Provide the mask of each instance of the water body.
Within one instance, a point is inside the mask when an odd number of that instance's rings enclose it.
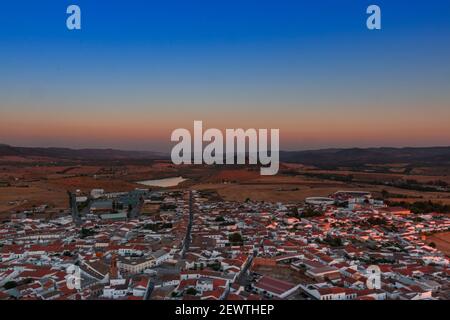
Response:
[[[176,186],[180,183],[187,180],[180,176],[178,177],[173,177],[169,178],[152,180],[139,181],[136,183],[141,184],[146,186],[163,187],[172,187]]]

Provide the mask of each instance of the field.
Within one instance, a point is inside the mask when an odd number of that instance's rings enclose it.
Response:
[[[450,232],[445,232],[441,233],[437,233],[431,236],[427,237],[427,243],[431,243],[432,242],[436,244],[436,248],[444,253],[448,256],[450,257]]]
[[[426,182],[438,180],[449,181],[450,176],[415,175],[380,173],[370,173],[345,170],[318,170],[310,168],[286,166],[290,170],[289,174],[279,174],[275,176],[261,176],[255,171],[249,172],[243,169],[236,174],[236,170],[231,170],[227,173],[221,172],[217,173],[217,177],[227,177],[228,181],[224,183],[217,183],[217,179],[210,177],[206,183],[197,183],[191,188],[202,189],[214,189],[226,200],[244,201],[248,198],[252,200],[263,201],[271,201],[294,202],[303,201],[306,197],[317,196],[327,196],[339,190],[363,190],[372,192],[376,196],[380,196],[383,189],[391,194],[387,200],[411,202],[429,200],[446,204],[450,204],[450,192],[427,192],[405,189],[384,185],[383,182],[409,179]],[[346,182],[310,176],[311,173],[321,175],[325,174],[342,176],[351,175],[356,178],[359,182]],[[296,175],[291,174],[293,169]]]
[[[9,213],[45,204],[54,210],[67,209],[68,205],[66,191],[80,190],[86,193],[95,188],[102,188],[108,192],[129,191],[142,186],[135,182],[140,180],[157,179],[178,176],[182,176],[188,180],[178,187],[205,190],[215,190],[222,199],[236,201],[254,200],[258,201],[287,202],[297,203],[310,196],[327,196],[339,190],[363,190],[372,192],[376,197],[380,197],[383,190],[388,192],[388,197],[384,200],[413,202],[430,200],[450,205],[450,191],[426,192],[396,187],[385,184],[402,180],[414,180],[424,184],[434,181],[450,182],[450,170],[446,167],[411,167],[404,164],[377,165],[364,168],[340,168],[332,170],[325,170],[299,164],[282,164],[278,176],[261,176],[258,168],[254,166],[175,166],[168,161],[159,160],[155,161],[108,163],[97,162],[93,163],[35,162],[29,163],[22,160],[15,163],[7,162],[0,166],[0,213]],[[353,180],[349,181],[334,178],[351,176]]]
[[[306,283],[311,282],[311,278],[304,275],[304,273],[293,269],[286,265],[277,265],[275,266],[262,266],[252,267],[251,271],[264,275],[272,277],[280,280],[297,283]]]

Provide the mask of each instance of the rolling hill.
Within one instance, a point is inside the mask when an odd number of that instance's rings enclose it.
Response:
[[[285,162],[298,163],[323,167],[352,166],[360,166],[366,164],[377,164],[406,163],[414,165],[450,165],[450,147],[420,147],[390,148],[383,147],[379,148],[360,148],[338,149],[328,149],[304,151],[280,151],[280,161]],[[162,153],[149,151],[128,151],[112,149],[81,149],[59,148],[17,147],[4,144],[0,144],[0,157],[43,158],[66,160],[134,160],[157,159],[170,159],[170,155]]]

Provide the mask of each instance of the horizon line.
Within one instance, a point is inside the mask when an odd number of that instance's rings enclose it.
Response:
[[[367,149],[421,149],[444,148],[450,148],[450,144],[448,145],[441,145],[419,146],[374,146],[362,147],[358,146],[346,147],[328,147],[318,148],[296,149],[280,149],[279,152],[298,152],[319,151],[334,150]],[[83,150],[111,150],[118,151],[141,152],[148,152],[166,154],[170,154],[170,151],[165,151],[150,149],[146,150],[140,149],[129,149],[109,147],[74,147],[66,146],[68,147],[56,146],[34,146],[14,145],[0,142],[0,146],[16,148],[43,149],[66,149],[78,151]]]

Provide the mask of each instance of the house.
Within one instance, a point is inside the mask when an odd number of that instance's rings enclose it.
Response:
[[[105,286],[103,290],[103,296],[104,298],[113,299],[119,299],[125,297],[129,291],[129,281],[124,279],[116,279],[111,281],[109,286]]]
[[[141,257],[120,257],[117,263],[117,267],[121,270],[134,274],[143,272],[146,269],[151,268],[157,266],[161,264],[170,257],[170,253],[162,249],[153,253],[149,256]]]
[[[218,288],[210,291],[206,291],[202,292],[201,300],[221,300],[225,298],[227,292],[225,288]]]
[[[326,279],[330,280],[331,281],[336,281],[340,279],[341,277],[339,270],[335,267],[326,266],[322,267],[312,268],[308,270],[307,270],[305,274],[310,277],[318,281],[322,281]]]
[[[90,206],[90,213],[94,214],[97,213],[101,213],[112,212],[113,210],[113,201],[109,200],[106,200],[102,201],[97,201],[93,202]]]
[[[132,285],[131,286],[133,296],[139,297],[143,297],[145,294],[147,290],[149,283],[149,279],[144,277],[136,281],[133,281]]]
[[[253,287],[259,294],[263,294],[269,297],[285,298],[293,293],[298,289],[300,285],[298,285],[285,281],[280,280],[266,276],[262,276],[253,286]]]
[[[322,284],[312,284],[308,285],[302,285],[301,288],[307,293],[318,300],[351,300],[356,299],[357,295],[357,291],[352,289],[330,286]]]

